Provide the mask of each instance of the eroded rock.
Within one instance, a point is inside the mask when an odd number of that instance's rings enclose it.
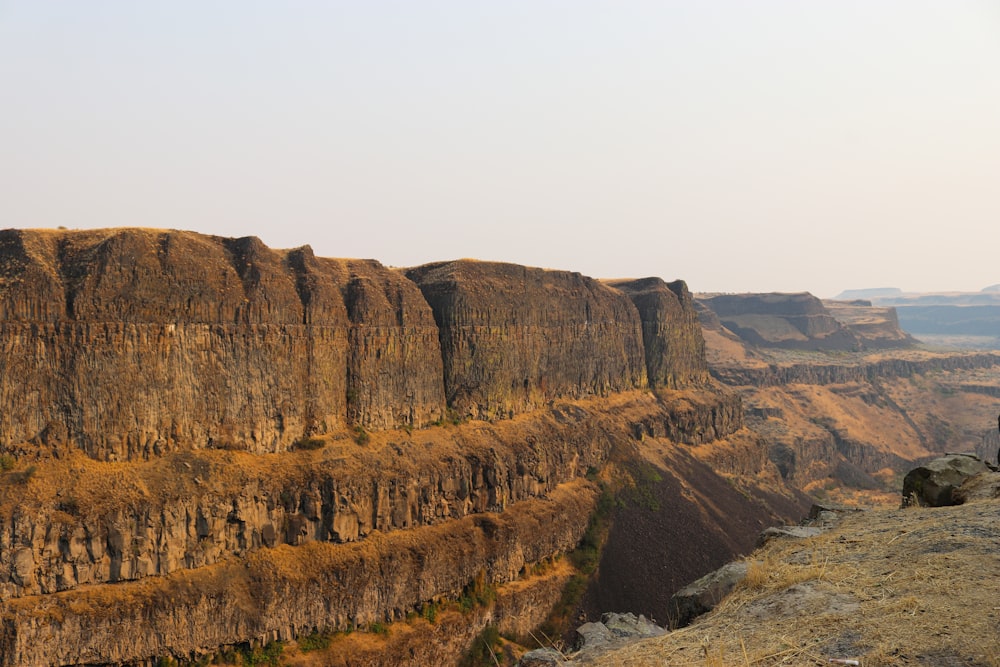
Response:
[[[957,504],[961,496],[956,497],[955,492],[968,479],[991,470],[990,466],[974,455],[970,454],[949,454],[911,470],[904,478],[902,492],[904,505],[914,505],[939,507]]]

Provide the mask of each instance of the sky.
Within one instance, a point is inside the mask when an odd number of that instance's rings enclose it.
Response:
[[[309,244],[320,256],[374,258],[393,267],[466,257],[577,271],[598,278],[657,276],[683,280],[696,292],[808,292],[830,298],[845,289],[896,287],[908,291],[975,291],[1000,282],[1000,6],[995,0],[685,0],[424,0],[328,2],[0,0],[0,228],[159,226],[227,236],[256,236],[277,249]]]

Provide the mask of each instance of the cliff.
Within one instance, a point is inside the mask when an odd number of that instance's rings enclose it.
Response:
[[[698,500],[676,508],[690,522],[648,525],[653,541],[679,526],[692,534],[727,532],[724,516],[698,510],[719,489],[754,500],[748,517],[791,516],[800,505],[792,492],[779,504],[754,484],[778,480],[762,441],[744,428],[741,400],[710,381],[691,297],[683,283],[649,279],[608,285],[574,273],[462,260],[394,272],[374,261],[317,258],[309,247],[274,251],[255,238],[227,239],[177,231],[132,229],[81,231],[0,231],[0,594],[3,599],[0,662],[7,664],[145,663],[164,657],[198,660],[228,644],[283,640],[401,618],[438,600],[454,600],[471,586],[512,584],[496,604],[461,622],[436,657],[448,663],[485,617],[523,633],[560,597],[557,582],[580,576],[572,570],[542,584],[521,581],[581,541],[596,506],[597,484],[631,479],[637,459],[699,472],[684,485]],[[746,542],[716,537],[711,558],[728,556]],[[695,574],[706,562],[690,558],[678,572]],[[739,492],[721,474],[741,476]],[[677,489],[664,485],[662,503]],[[397,664],[374,656],[369,664]]]
[[[327,432],[353,422],[374,428],[426,424],[441,417],[444,403],[437,333],[430,310],[412,284],[375,262],[319,260],[308,247],[289,252],[269,250],[256,238],[224,239],[190,233],[131,229],[87,232],[7,231],[0,233],[0,331],[3,344],[0,354],[0,445],[8,448],[30,439],[50,444],[70,439],[96,459],[121,460],[158,455],[178,448],[237,447],[256,452],[281,451],[305,434]]]
[[[685,283],[679,280],[668,284],[659,278],[652,277],[638,280],[614,280],[607,283],[628,295],[638,310],[641,323],[648,381],[652,387],[677,388],[706,382],[708,376],[708,369],[705,357],[705,345],[693,299]]]
[[[635,308],[624,294],[577,273],[544,270],[507,264],[463,260],[422,266],[406,271],[406,275],[417,284],[433,310],[440,332],[447,404],[460,415],[487,419],[510,416],[541,406],[553,398],[597,395],[643,387],[647,384],[641,321]]]
[[[826,350],[857,349],[861,342],[828,313],[819,299],[807,293],[788,294],[778,293],[754,294],[703,295],[699,297],[699,301],[717,315],[722,324],[750,344],[765,347],[780,347],[788,349]]]
[[[16,453],[69,440],[98,460],[133,460],[194,448],[239,448],[258,453],[284,451],[302,437],[359,426],[370,430],[433,424],[449,409],[456,415],[495,419],[530,411],[554,399],[601,395],[648,386],[680,388],[707,380],[703,342],[686,285],[654,279],[617,282],[619,290],[576,273],[464,260],[417,267],[401,274],[372,261],[317,258],[308,246],[288,251],[267,249],[257,238],[226,239],[176,231],[131,229],[78,232],[8,230],[0,233],[0,371],[7,382],[0,381],[0,447]]]
[[[917,342],[912,336],[901,328],[896,309],[892,307],[873,306],[870,301],[863,300],[845,301],[823,300],[822,304],[831,316],[856,335],[866,349],[910,348],[915,346]]]

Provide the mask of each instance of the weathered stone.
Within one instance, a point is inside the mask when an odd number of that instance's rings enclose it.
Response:
[[[647,386],[641,323],[637,310],[625,294],[577,273],[551,271],[508,264],[464,260],[426,265],[408,270],[406,275],[418,285],[434,312],[440,330],[446,394],[449,406],[463,416],[490,419],[509,417],[541,406],[556,397],[584,397]]]
[[[748,566],[745,561],[735,561],[728,564],[686,586],[673,595],[670,602],[672,627],[683,627],[689,624],[697,617],[712,610],[724,598],[746,577]]]
[[[610,612],[602,614],[602,622],[614,637],[621,638],[642,638],[663,635],[666,631],[647,619],[641,614],[637,616],[631,612],[623,613]]]
[[[597,648],[605,646],[614,640],[614,636],[608,628],[603,623],[597,622],[589,622],[577,628],[575,632],[576,636],[574,644],[574,650],[579,651]]]
[[[956,499],[953,494],[966,480],[976,475],[990,471],[990,466],[972,454],[948,454],[912,470],[904,477],[902,492],[904,505],[916,504],[923,506],[939,507],[956,504]]]
[[[773,539],[785,538],[798,539],[806,539],[817,536],[822,532],[821,528],[810,526],[777,526],[764,529],[759,536],[757,544],[758,548]]]
[[[608,280],[608,284],[626,293],[635,305],[640,316],[649,384],[653,387],[663,387],[674,388],[703,383],[708,379],[708,369],[705,357],[705,343],[691,293],[684,282],[679,280],[668,284],[659,278],[652,277],[639,280]]]
[[[33,391],[0,390],[0,441],[12,444],[31,440],[48,445],[70,440],[95,458],[109,460],[148,458],[179,448],[226,447],[261,452],[282,451],[303,435],[355,424],[377,429],[434,422],[444,413],[444,395],[437,328],[428,305],[411,281],[373,261],[316,259],[308,247],[290,251],[269,250],[257,238],[223,239],[186,232],[127,229],[72,232],[9,230],[0,233],[0,377]]]
[[[819,299],[808,293],[758,293],[754,294],[730,294],[706,296],[698,299],[716,314],[723,325],[751,345],[792,349],[851,350],[862,346],[859,338],[830,315]]]
[[[552,648],[543,648],[530,651],[524,654],[520,659],[518,663],[518,667],[551,667],[563,664],[566,662],[564,658],[560,652]]]

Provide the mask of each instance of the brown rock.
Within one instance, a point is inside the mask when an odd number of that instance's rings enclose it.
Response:
[[[496,263],[462,260],[421,266],[407,271],[407,276],[418,285],[432,308],[440,330],[446,394],[449,406],[463,416],[491,419],[508,417],[540,406],[554,398],[599,395],[646,386],[641,322],[634,306],[625,295],[581,274]]]
[[[705,344],[692,296],[684,282],[679,280],[668,284],[659,278],[652,277],[638,280],[624,280],[608,281],[610,285],[626,293],[638,309],[641,321],[648,379],[651,386],[675,388],[702,383],[708,380],[708,369],[705,357]]]

